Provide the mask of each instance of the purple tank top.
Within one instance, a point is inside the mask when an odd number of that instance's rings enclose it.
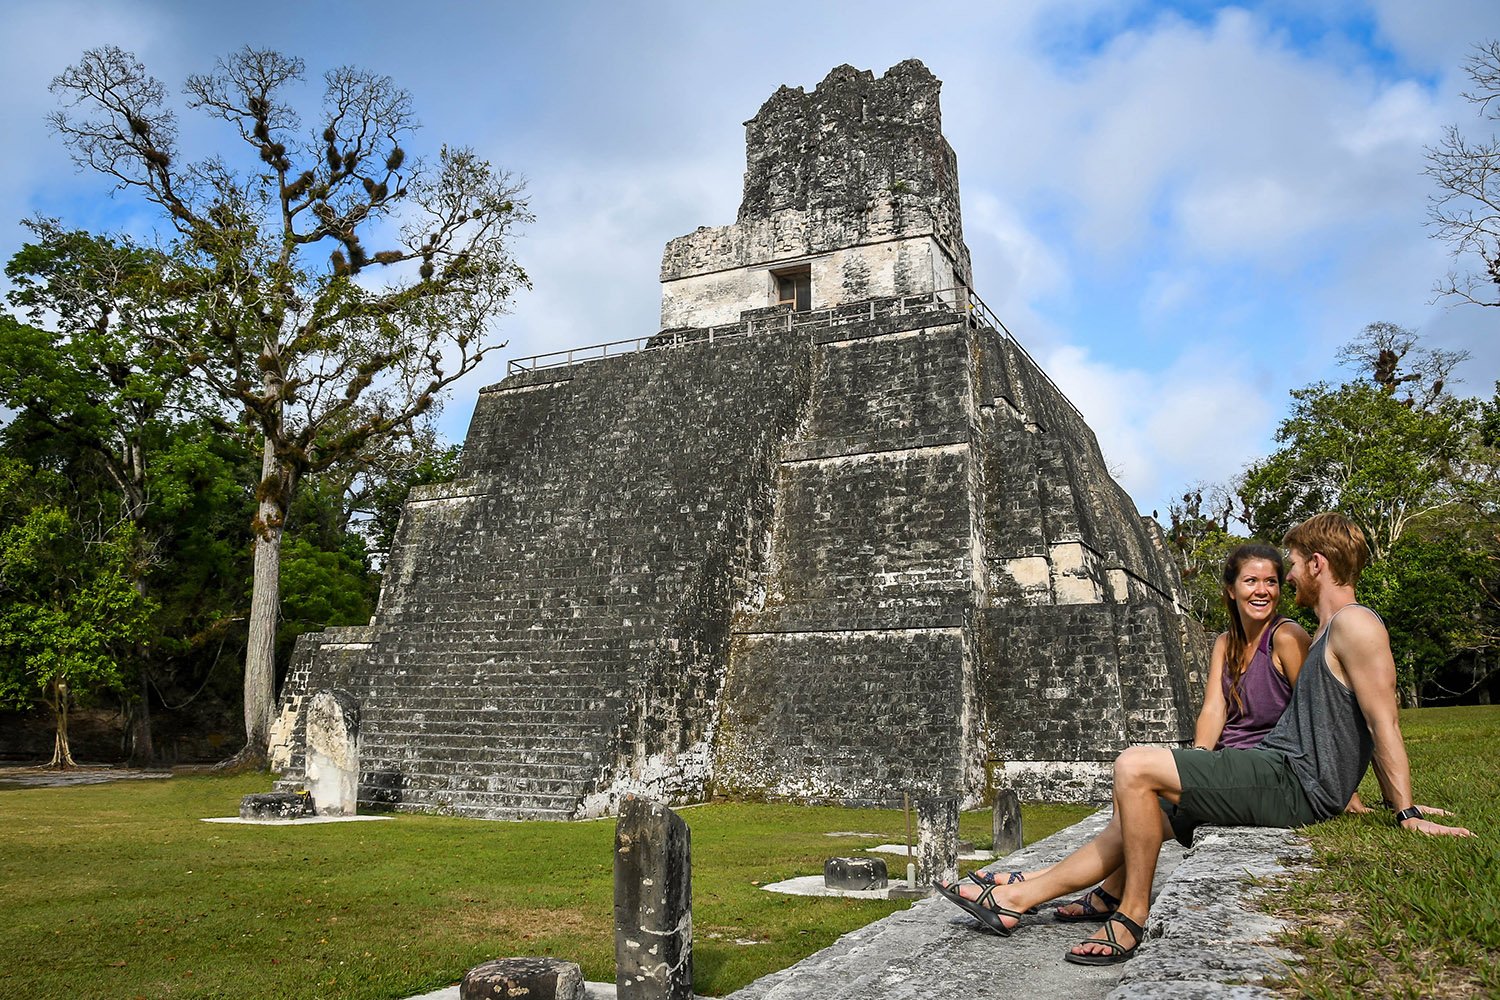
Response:
[[[1251,660],[1240,679],[1239,690],[1242,708],[1237,708],[1231,694],[1228,670],[1222,675],[1222,684],[1227,713],[1226,722],[1216,748],[1252,748],[1258,746],[1279,720],[1290,700],[1291,688],[1286,679],[1273,666],[1270,649],[1273,633],[1286,619],[1278,619],[1266,627]]]

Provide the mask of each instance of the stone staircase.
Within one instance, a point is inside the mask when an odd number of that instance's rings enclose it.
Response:
[[[750,585],[755,520],[777,441],[795,415],[769,385],[727,385],[726,369],[752,381],[780,381],[806,356],[805,337],[786,336],[680,348],[665,365],[652,353],[514,378],[484,392],[471,427],[459,480],[413,491],[392,547],[377,613],[369,626],[303,636],[284,693],[285,786],[301,780],[300,700],[321,687],[346,689],[362,706],[361,803],[496,818],[568,818],[608,806],[623,753],[640,754],[639,740],[622,751],[623,736],[649,729],[658,754],[682,754],[702,741],[706,712],[691,713],[683,703],[707,704],[717,691],[731,611]]]

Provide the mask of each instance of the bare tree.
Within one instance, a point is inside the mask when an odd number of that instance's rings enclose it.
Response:
[[[302,60],[246,46],[185,83],[186,105],[228,125],[239,166],[223,155],[180,164],[176,120],[163,85],[130,53],[109,46],[90,51],[52,82],[65,107],[50,119],[79,163],[102,172],[161,209],[175,241],[165,287],[196,302],[196,323],[171,343],[211,388],[263,436],[263,463],[254,522],[254,579],[245,674],[246,765],[263,762],[274,705],[274,639],[279,600],[280,546],[285,515],[301,479],[349,460],[378,440],[407,432],[451,383],[469,372],[495,347],[491,323],[530,282],[510,254],[510,238],[516,226],[530,220],[520,182],[464,149],[442,146],[432,165],[410,157],[401,144],[416,127],[409,94],[384,76],[346,67],[327,72],[315,126],[305,129],[290,93],[305,80]]]
[[[1354,369],[1392,396],[1402,391],[1401,401],[1422,410],[1430,410],[1445,394],[1450,383],[1461,380],[1453,379],[1452,371],[1469,358],[1470,352],[1420,347],[1418,333],[1390,322],[1379,321],[1367,325],[1360,334],[1339,349],[1336,359],[1340,365]]]
[[[1434,287],[1439,297],[1451,297],[1463,302],[1487,306],[1500,306],[1500,141],[1493,133],[1487,138],[1470,140],[1457,125],[1449,125],[1438,145],[1428,148],[1426,173],[1435,183],[1439,192],[1430,198],[1429,215],[1437,236],[1449,244],[1455,259],[1478,258],[1478,270],[1452,270]],[[1500,120],[1500,39],[1476,47],[1463,66],[1475,86],[1461,96],[1476,106],[1481,119]]]

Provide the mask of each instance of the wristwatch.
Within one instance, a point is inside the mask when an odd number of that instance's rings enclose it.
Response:
[[[1419,819],[1423,818],[1423,815],[1418,807],[1413,805],[1396,813],[1395,818],[1396,825],[1400,826],[1405,820],[1414,818]]]

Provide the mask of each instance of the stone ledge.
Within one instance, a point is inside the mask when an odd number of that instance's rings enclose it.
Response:
[[[1292,830],[1244,827],[1203,827],[1197,832],[1194,843],[1154,903],[1147,932],[1149,940],[1135,959],[1125,965],[1120,983],[1107,1000],[1146,1000],[1190,994],[1203,997],[1268,998],[1277,995],[1258,984],[1285,972],[1293,954],[1270,943],[1286,924],[1258,910],[1254,900],[1263,890],[1248,884],[1249,879],[1263,879],[1307,867],[1311,854],[1302,838]]]

